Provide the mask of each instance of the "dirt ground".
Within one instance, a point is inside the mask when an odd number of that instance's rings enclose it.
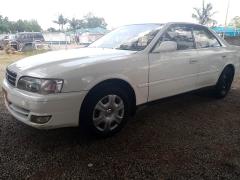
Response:
[[[141,108],[135,117],[131,119],[127,125],[120,133],[113,137],[105,139],[99,139],[91,137],[87,137],[80,134],[77,128],[69,128],[45,131],[37,130],[20,123],[10,116],[3,105],[3,98],[1,93],[0,102],[0,179],[195,179],[227,179],[231,180],[240,179],[240,79],[234,83],[232,91],[226,99],[222,100],[217,100],[210,97],[197,94],[188,94],[175,97]]]

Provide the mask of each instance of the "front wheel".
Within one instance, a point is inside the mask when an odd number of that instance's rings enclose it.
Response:
[[[83,104],[82,109],[80,113],[80,127],[82,126],[83,130],[88,133],[92,133],[96,134],[100,136],[110,136],[121,130],[124,125],[125,125],[131,109],[131,105],[129,99],[131,99],[124,89],[120,89],[112,87],[107,88],[103,87],[104,88],[99,88],[90,93],[87,97]]]
[[[214,95],[218,98],[222,98],[226,97],[229,92],[231,88],[232,83],[234,78],[234,70],[230,67],[226,67],[223,71],[215,87],[214,91]]]

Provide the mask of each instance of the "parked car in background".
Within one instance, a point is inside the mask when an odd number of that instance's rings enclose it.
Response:
[[[0,50],[3,50],[8,44],[11,40],[15,39],[15,35],[13,34],[10,34],[6,35],[1,35],[0,38]]]
[[[5,35],[0,35],[0,50],[3,50],[4,48],[4,41]]]
[[[33,127],[41,129],[47,129],[74,126],[82,126],[85,130],[106,136],[116,133],[126,124],[128,117],[134,113],[137,106],[143,104],[163,98],[211,86],[211,91],[216,98],[224,98],[229,92],[233,79],[238,75],[240,60],[239,47],[231,46],[222,39],[211,30],[204,26],[186,23],[169,23],[165,24],[143,24],[123,26],[107,34],[86,48],[51,52],[23,59],[8,66],[3,85],[6,106],[9,111],[16,119]]]
[[[14,36],[16,37],[10,41],[10,45],[16,50],[21,51],[25,51],[34,49],[34,45],[37,43],[41,43],[45,41],[43,36],[41,32],[21,32],[23,33],[18,33]]]

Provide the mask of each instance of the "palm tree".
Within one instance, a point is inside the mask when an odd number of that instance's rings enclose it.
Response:
[[[63,31],[63,28],[66,23],[67,23],[67,19],[65,18],[64,17],[61,13],[58,17],[58,19],[53,21],[55,23],[59,25],[59,32],[61,27],[61,31]]]
[[[234,17],[231,21],[229,25],[232,26],[237,27],[235,28],[240,28],[240,16],[235,16],[237,17]]]
[[[78,27],[79,29],[80,24],[80,20],[79,20],[75,18],[70,19],[72,20],[68,20],[68,22],[70,26],[71,29],[75,31]]]
[[[215,24],[217,23],[217,21],[211,18],[216,14],[216,12],[212,12],[213,8],[212,4],[211,3],[207,3],[205,6],[205,0],[203,0],[202,8],[194,8],[195,11],[196,12],[192,14],[192,17],[198,21],[200,25],[201,24],[204,25]]]

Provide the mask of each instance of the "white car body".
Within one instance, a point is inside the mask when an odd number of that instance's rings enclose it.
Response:
[[[202,88],[215,85],[223,69],[228,65],[234,66],[236,78],[239,69],[240,57],[238,48],[229,45],[215,34],[222,47],[198,49],[158,53],[152,53],[152,49],[166,29],[172,25],[177,23],[167,23],[160,31],[147,47],[141,51],[134,51],[99,48],[85,48],[70,50],[65,50],[50,52],[35,56],[29,57],[11,64],[7,69],[17,74],[16,83],[23,76],[63,79],[64,83],[61,93],[45,95],[38,94],[21,90],[9,84],[6,78],[4,79],[3,88],[6,93],[5,104],[10,113],[17,119],[24,123],[36,128],[43,129],[49,129],[63,127],[73,127],[79,125],[79,115],[82,103],[85,97],[89,91],[98,84],[106,80],[113,79],[124,81],[129,84],[135,93],[136,101],[136,106],[159,99]],[[51,119],[47,123],[41,124],[33,123],[30,119],[32,115],[43,116],[51,115]]]

